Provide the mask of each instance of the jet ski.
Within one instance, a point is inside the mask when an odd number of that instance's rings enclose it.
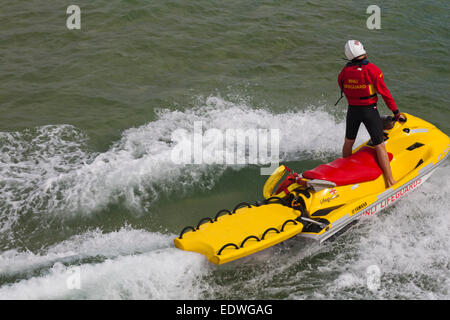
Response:
[[[250,255],[295,236],[310,238],[322,242],[345,231],[363,216],[371,216],[392,205],[424,183],[447,157],[450,149],[450,138],[435,126],[415,116],[404,114],[407,120],[403,122],[396,122],[390,117],[384,117],[384,138],[394,178],[398,182],[393,186],[388,188],[385,178],[378,164],[374,147],[370,140],[356,148],[348,158],[340,158],[299,174],[282,165],[269,177],[263,188],[264,199],[253,204],[240,203],[231,210],[221,210],[213,217],[205,217],[195,226],[186,226],[174,241],[176,247],[183,250],[198,252],[206,256],[213,264],[223,264]]]

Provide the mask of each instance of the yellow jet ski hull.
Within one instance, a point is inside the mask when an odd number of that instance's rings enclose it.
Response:
[[[386,150],[393,155],[391,166],[396,184],[389,189],[382,174],[375,179],[358,183],[339,185],[332,181],[309,179],[300,176],[300,180],[274,192],[276,186],[288,168],[281,165],[267,181],[263,189],[264,201],[254,205],[246,204],[244,208],[239,205],[233,211],[221,210],[215,218],[203,218],[196,227],[186,227],[178,238],[174,239],[175,246],[183,250],[198,252],[206,256],[208,260],[216,264],[222,264],[257,252],[297,235],[317,240],[321,242],[340,232],[363,216],[370,216],[391,205],[408,194],[426,181],[436,169],[448,156],[450,149],[450,138],[433,125],[417,117],[405,113],[407,122],[396,122],[392,129],[385,130],[385,140]],[[354,154],[361,148],[373,148],[368,141],[354,150]]]
[[[308,200],[308,216],[313,219],[326,219],[329,229],[323,229],[317,232],[304,228],[301,236],[315,239],[322,242],[342,229],[363,216],[370,216],[388,207],[414,190],[425,182],[437,168],[447,157],[450,150],[450,138],[433,125],[421,119],[405,113],[407,119],[406,123],[397,122],[393,128],[385,131],[385,142],[386,150],[394,155],[390,164],[396,184],[390,188],[386,188],[386,182],[383,174],[374,180],[361,183],[333,187],[311,192],[311,196]],[[369,141],[357,148],[354,153],[364,146],[368,146]],[[290,187],[295,189],[295,185]]]

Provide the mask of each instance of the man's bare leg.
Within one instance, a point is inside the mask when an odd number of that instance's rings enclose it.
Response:
[[[354,144],[355,140],[352,140],[345,138],[345,140],[342,151],[343,158],[345,158],[351,155],[352,153],[352,148]]]
[[[375,148],[378,160],[378,162],[387,180],[388,186],[389,187],[390,187],[396,183],[396,180],[394,180],[391,169],[390,164],[389,158],[386,150],[384,142],[383,143],[376,145]]]

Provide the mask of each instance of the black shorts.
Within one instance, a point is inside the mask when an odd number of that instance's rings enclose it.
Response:
[[[367,130],[370,135],[373,145],[378,145],[384,141],[382,121],[378,111],[377,107],[372,105],[373,106],[349,106],[348,109],[346,123],[346,138],[351,140],[355,140],[361,123],[362,122],[365,126]]]

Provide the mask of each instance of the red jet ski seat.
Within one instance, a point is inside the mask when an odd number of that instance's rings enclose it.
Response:
[[[304,178],[312,180],[313,179],[325,180],[333,182],[338,186],[353,184],[369,181],[376,179],[383,173],[377,162],[376,150],[367,146],[364,146],[347,158],[339,158],[327,164],[320,165],[314,169],[306,171],[302,174]],[[388,152],[389,162],[393,159],[393,154]]]

